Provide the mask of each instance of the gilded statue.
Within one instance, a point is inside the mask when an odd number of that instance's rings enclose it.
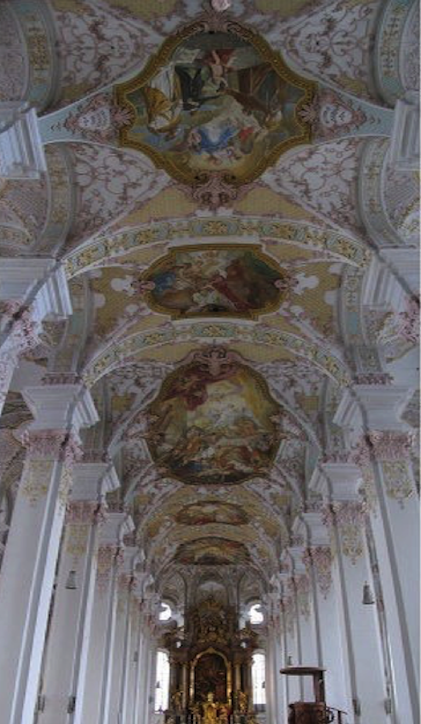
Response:
[[[228,724],[229,720],[229,713],[230,709],[228,704],[221,704],[219,710],[219,724]]]
[[[192,707],[191,711],[193,718],[193,724],[201,724],[202,720],[200,710],[201,712],[201,708],[199,703],[194,703],[193,707]]]
[[[217,716],[217,706],[214,700],[214,695],[210,692],[207,696],[207,701],[203,705],[203,717],[202,724],[217,724],[218,721]]]
[[[247,694],[240,690],[239,689],[236,693],[237,708],[241,714],[245,714],[247,713],[248,705],[248,699]]]
[[[180,691],[175,691],[172,696],[171,698],[171,702],[174,710],[178,713],[181,711],[182,707],[182,692]]]

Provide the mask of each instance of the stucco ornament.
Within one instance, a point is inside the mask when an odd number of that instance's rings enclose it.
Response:
[[[211,0],[211,5],[213,9],[217,12],[223,12],[227,10],[231,7],[231,0]]]
[[[303,562],[309,572],[309,576],[311,573],[311,569],[313,566],[316,576],[316,580],[319,588],[324,598],[327,598],[332,584],[332,574],[331,570],[332,564],[332,553],[329,546],[315,546],[307,549],[303,555]]]
[[[325,507],[323,511],[323,518],[326,525],[332,530],[335,525],[337,529],[343,554],[350,559],[353,565],[362,555],[364,550],[363,531],[364,531],[366,510],[363,503],[356,501],[335,501],[334,503]]]

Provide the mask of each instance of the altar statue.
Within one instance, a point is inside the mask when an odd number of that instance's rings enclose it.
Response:
[[[217,706],[214,700],[214,695],[210,692],[207,696],[207,701],[203,705],[203,717],[202,724],[217,724]]]
[[[182,691],[175,691],[171,698],[172,704],[175,711],[175,712],[180,713],[182,709]]]
[[[248,699],[247,694],[243,692],[239,689],[236,693],[237,704],[237,708],[241,714],[245,714],[247,713],[248,705]]]
[[[230,709],[228,704],[221,704],[220,708],[219,709],[219,724],[228,724],[229,720],[229,713]]]

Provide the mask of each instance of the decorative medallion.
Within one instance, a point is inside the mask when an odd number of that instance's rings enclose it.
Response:
[[[260,247],[248,245],[213,245],[190,247],[181,247],[172,250],[149,269],[146,276],[138,281],[139,290],[144,291],[147,304],[158,312],[170,314],[173,318],[209,316],[251,318],[276,310],[283,301],[290,286],[290,277],[280,269],[269,257],[261,253]]]
[[[204,500],[184,507],[176,514],[175,519],[178,524],[192,526],[207,525],[216,523],[235,526],[247,524],[249,521],[249,517],[242,508],[228,503],[224,503],[217,500]]]
[[[116,103],[128,110],[132,123],[119,129],[120,145],[136,149],[148,155],[156,165],[180,182],[195,187],[208,185],[214,175],[220,187],[222,197],[232,198],[232,188],[254,181],[288,149],[310,141],[311,125],[300,111],[312,101],[316,84],[299,76],[287,67],[279,54],[272,51],[266,41],[252,30],[227,17],[225,13],[211,19],[205,15],[164,42],[158,54],[152,57],[140,75],[115,87]]]
[[[149,424],[147,439],[150,452],[155,463],[166,475],[190,484],[227,484],[240,483],[252,477],[267,475],[279,446],[280,435],[276,422],[279,418],[279,405],[272,400],[265,382],[260,375],[240,361],[240,357],[220,347],[212,347],[188,356],[185,364],[167,377],[158,396],[148,408]]]
[[[234,565],[249,563],[249,554],[247,548],[243,543],[226,539],[214,537],[202,538],[181,544],[175,556],[175,561],[180,564],[185,565]]]

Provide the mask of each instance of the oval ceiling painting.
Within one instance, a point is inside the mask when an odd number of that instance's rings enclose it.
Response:
[[[212,172],[222,172],[235,184],[247,183],[259,177],[267,167],[275,162],[281,153],[295,145],[310,142],[310,125],[300,114],[301,107],[311,102],[316,84],[298,76],[287,67],[278,53],[273,52],[268,44],[252,30],[232,21],[224,24],[219,31],[209,32],[204,24],[196,23],[181,30],[165,42],[158,53],[138,76],[116,87],[116,103],[130,112],[131,124],[120,129],[120,143],[148,154],[156,164],[180,181],[195,185]]]
[[[203,538],[181,544],[179,547],[175,557],[176,562],[183,565],[225,565],[247,563],[250,557],[247,549],[245,545],[239,542],[226,539],[209,537],[210,538]]]
[[[216,500],[205,500],[200,502],[191,504],[181,509],[175,516],[176,522],[180,524],[192,526],[213,524],[217,523],[227,525],[243,525],[249,523],[249,517],[242,508],[228,503],[223,503]]]
[[[189,317],[212,316],[251,318],[277,309],[285,297],[290,285],[289,278],[267,255],[263,254],[258,246],[246,245],[202,245],[194,247],[178,247],[154,264],[139,284],[147,290],[145,296],[149,306],[159,312],[168,313],[173,317]]]
[[[193,353],[183,366],[170,374],[164,382],[159,395],[148,408],[149,418],[147,441],[153,459],[164,474],[190,484],[226,484],[240,483],[249,478],[267,474],[279,447],[280,437],[276,422],[279,418],[279,405],[270,397],[266,383],[259,374],[240,362],[238,356],[219,347],[214,347],[201,352]]]

